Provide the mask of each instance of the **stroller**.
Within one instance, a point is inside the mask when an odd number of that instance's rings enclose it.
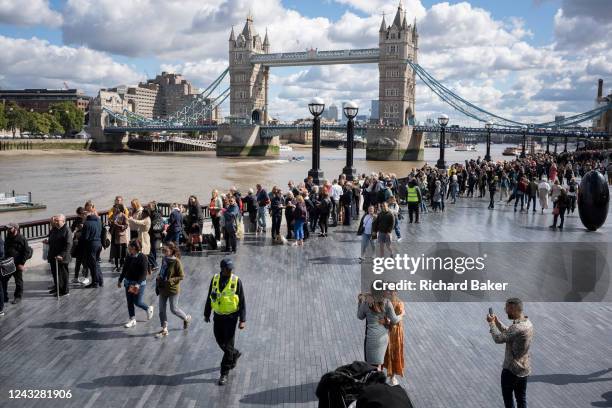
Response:
[[[347,408],[352,402],[357,400],[364,388],[368,385],[380,383],[384,384],[386,379],[384,373],[377,371],[377,368],[365,362],[356,361],[351,364],[340,367],[333,371],[323,375],[316,389],[316,395],[319,400],[318,408]]]

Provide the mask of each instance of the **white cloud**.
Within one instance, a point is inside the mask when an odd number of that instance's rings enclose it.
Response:
[[[60,13],[50,8],[48,0],[29,0],[25,1],[9,0],[0,0],[0,23],[22,25],[44,25],[52,27],[57,27],[61,25],[63,20]]]
[[[272,52],[296,51],[308,48],[331,49],[377,47],[382,11],[387,12],[386,23],[392,23],[398,2],[386,0],[334,0],[348,8],[336,21],[323,17],[308,17],[284,6],[280,0],[184,0],[180,1],[144,0],[123,3],[118,8],[116,0],[67,0],[60,17],[64,42],[78,47],[57,47],[33,38],[20,47],[36,50],[30,66],[19,70],[0,60],[0,84],[55,83],[57,77],[64,75],[68,80],[92,88],[99,82],[102,86],[134,82],[139,79],[133,68],[114,61],[108,53],[131,57],[153,58],[159,62],[160,70],[179,72],[201,89],[205,87],[227,67],[229,30],[233,24],[236,33],[241,31],[247,14],[251,9],[256,30],[262,35],[268,29]],[[611,8],[607,6],[607,0],[562,0],[561,7],[553,17],[555,40],[550,45],[536,46],[531,43],[533,34],[520,17],[510,16],[503,20],[495,19],[488,11],[465,2],[453,4],[442,2],[425,9],[420,0],[407,0],[404,5],[409,23],[416,17],[419,30],[419,62],[428,72],[465,98],[498,114],[520,120],[550,120],[558,110],[572,109],[574,113],[591,109],[597,77],[603,77],[607,84],[612,83],[612,40],[609,35],[612,30]],[[353,98],[365,109],[369,109],[371,99],[378,99],[378,71],[376,65],[350,66],[306,67],[289,75],[272,69],[269,107],[272,114],[287,119],[304,116],[304,105],[314,93],[336,103]],[[452,110],[419,81],[417,88],[417,118],[422,119],[430,114]],[[74,67],[43,62],[45,54],[53,56],[76,52],[84,62]],[[49,9],[47,1],[37,0],[27,4],[38,4],[38,10]],[[3,8],[7,0],[0,0],[0,20]],[[28,60],[27,54],[20,59]]]
[[[68,82],[69,86],[81,89],[92,95],[96,93],[100,87],[104,87],[114,84],[136,82],[142,78],[128,65],[117,63],[109,56],[100,52],[81,47],[77,48],[52,45],[47,41],[36,38],[26,39],[15,39],[0,35],[0,47],[2,54],[0,61],[0,70],[5,78],[0,80],[0,87],[9,88],[33,88],[37,87],[50,88],[62,88],[64,80]]]

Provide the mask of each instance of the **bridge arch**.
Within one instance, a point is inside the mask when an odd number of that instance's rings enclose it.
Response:
[[[263,114],[261,110],[257,109],[256,109],[252,111],[251,118],[253,123],[256,124],[261,124],[263,119]]]

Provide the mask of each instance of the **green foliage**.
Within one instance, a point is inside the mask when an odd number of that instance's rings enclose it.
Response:
[[[12,130],[14,134],[17,129],[24,129],[27,121],[28,112],[14,103],[10,103],[5,106],[5,113],[7,121],[7,128]]]
[[[53,114],[57,121],[63,128],[67,134],[75,131],[77,132],[83,129],[84,121],[84,114],[81,110],[77,108],[75,104],[70,102],[62,102],[51,105],[50,108],[52,110]]]
[[[5,110],[5,105],[3,104],[1,105],[0,106],[0,129],[6,129],[8,125],[8,121],[6,117]]]

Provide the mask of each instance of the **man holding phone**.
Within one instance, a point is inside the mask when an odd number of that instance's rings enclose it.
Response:
[[[486,319],[490,327],[490,332],[495,343],[499,344],[506,343],[501,382],[503,401],[506,408],[515,408],[514,398],[518,408],[527,408],[526,395],[527,379],[531,372],[529,348],[533,338],[534,329],[530,320],[523,313],[523,302],[517,298],[511,298],[506,301],[505,310],[512,323],[509,327],[504,326],[490,308]]]

